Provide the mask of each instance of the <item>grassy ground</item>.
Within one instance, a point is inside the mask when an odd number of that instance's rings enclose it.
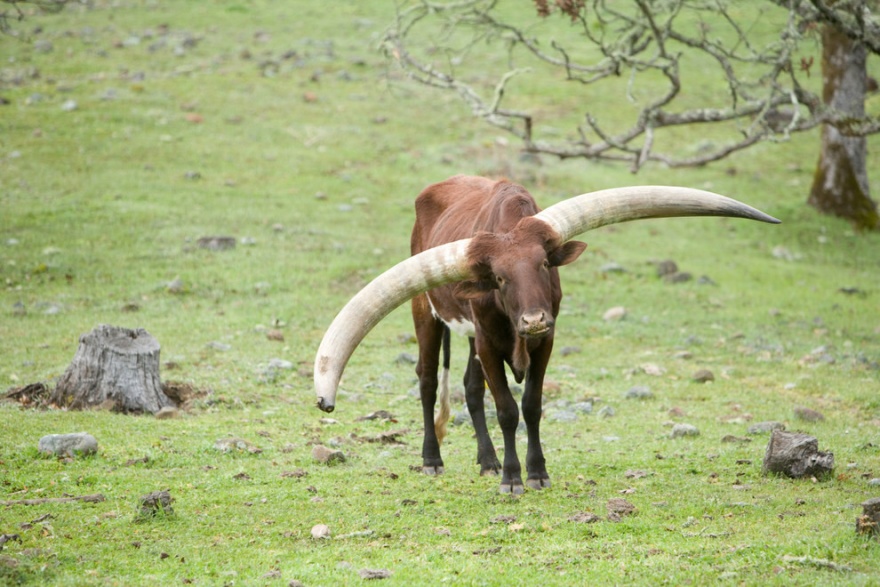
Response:
[[[44,585],[265,585],[358,583],[362,569],[388,569],[388,584],[700,584],[871,585],[880,580],[880,543],[853,534],[859,503],[880,493],[868,480],[880,477],[880,339],[878,234],[855,234],[843,223],[816,215],[803,204],[816,157],[816,135],[782,145],[766,145],[712,168],[680,171],[651,168],[634,178],[623,168],[579,162],[526,161],[494,131],[474,121],[454,97],[406,84],[375,48],[394,11],[390,3],[214,1],[208,2],[97,2],[53,16],[32,16],[19,26],[23,39],[0,38],[3,57],[0,117],[0,380],[4,389],[59,377],[73,356],[79,335],[102,323],[145,328],[162,343],[163,379],[189,382],[212,392],[179,420],[161,420],[108,413],[23,410],[14,403],[0,402],[0,501],[102,493],[107,501],[0,507],[0,534],[19,534],[0,551],[0,583]],[[555,356],[550,368],[544,438],[553,489],[512,498],[497,494],[497,479],[479,477],[470,427],[454,427],[444,447],[447,475],[432,479],[419,474],[421,426],[412,366],[395,359],[415,350],[407,308],[395,311],[369,335],[350,363],[332,424],[314,406],[310,365],[324,329],[344,302],[368,280],[407,254],[413,198],[424,185],[456,173],[505,174],[524,183],[545,206],[567,195],[628,183],[675,183],[707,188],[747,201],[784,220],[780,227],[714,219],[652,221],[607,228],[585,236],[591,247],[578,263],[563,270],[565,294]],[[760,472],[767,436],[744,443],[721,443],[726,434],[745,437],[749,424],[774,419],[814,435],[837,458],[834,476],[819,482],[763,477]],[[35,446],[42,435],[84,430],[99,438],[98,455],[68,462],[40,456]],[[164,488],[175,498],[173,516],[138,521],[137,497]],[[667,284],[656,277],[652,261],[669,258],[712,283]],[[315,442],[339,446],[348,461],[331,468],[311,460]],[[552,420],[565,401],[593,400],[594,411],[571,422]],[[261,447],[260,453],[223,454],[214,442],[231,434]],[[198,249],[197,238],[219,233],[240,239],[231,252]],[[606,520],[606,503],[625,497],[637,510],[617,523]],[[690,439],[669,439],[672,421],[693,424],[702,434]],[[819,410],[826,420],[810,424],[794,417],[797,405]],[[648,386],[655,397],[640,402],[623,396],[634,385]],[[379,408],[393,412],[397,422],[356,421]],[[606,309],[621,304],[629,313],[621,322],[602,321]],[[333,538],[317,542],[309,532],[316,523],[329,525]],[[403,445],[364,441],[397,429]],[[715,372],[715,383],[700,385],[690,379],[699,368]],[[273,357],[294,362],[291,370],[268,370]],[[603,518],[592,525],[570,519],[585,511]],[[454,367],[461,373],[462,341],[454,341]],[[628,271],[607,274],[599,269],[613,260]],[[283,343],[266,337],[269,327],[282,330]]]

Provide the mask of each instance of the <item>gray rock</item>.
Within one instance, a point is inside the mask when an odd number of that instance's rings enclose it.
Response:
[[[315,445],[312,450],[312,457],[316,460],[321,463],[330,465],[345,462],[346,459],[342,451],[334,450],[322,445]]]
[[[614,408],[608,405],[606,405],[601,408],[597,411],[597,416],[604,418],[609,418],[614,416],[615,412]]]
[[[868,485],[873,486],[880,486],[880,478],[873,478],[868,481]]]
[[[614,262],[609,262],[602,265],[599,269],[601,273],[625,273],[626,269],[618,263]]]
[[[271,369],[283,369],[288,370],[293,368],[293,362],[277,358],[273,358],[269,360],[268,367]]]
[[[783,423],[776,421],[765,421],[756,423],[749,427],[747,432],[752,435],[763,434],[768,434],[775,430],[785,430],[785,426]]]
[[[262,449],[248,441],[240,438],[231,437],[217,440],[214,445],[214,448],[223,452],[242,451],[254,454],[258,454],[262,452]]]
[[[634,386],[629,389],[625,394],[626,399],[637,399],[639,400],[650,399],[654,397],[648,386]]]
[[[171,515],[174,513],[171,504],[174,500],[167,490],[155,491],[140,497],[138,501],[140,510],[139,513],[142,518],[157,516],[160,512],[165,515]]]
[[[592,413],[593,407],[592,402],[588,401],[584,401],[575,403],[571,406],[573,410],[579,413],[584,414],[588,414]]]
[[[713,372],[707,369],[699,369],[692,377],[692,381],[699,383],[705,383],[710,382],[716,380]]]
[[[65,434],[52,434],[42,437],[39,441],[38,446],[39,452],[61,456],[73,457],[80,455],[91,455],[97,453],[98,443],[94,436],[84,432],[79,433]]]
[[[465,424],[472,424],[471,417],[469,411],[465,408],[456,413],[453,419],[453,425],[458,426]]]
[[[830,452],[823,452],[818,450],[818,440],[814,437],[801,433],[773,430],[765,453],[762,470],[765,475],[769,473],[779,473],[792,478],[811,477],[818,477],[831,473],[834,465],[834,455]]]
[[[665,260],[657,263],[656,264],[657,273],[658,277],[663,277],[674,274],[678,272],[678,267],[674,260]]]
[[[674,425],[671,434],[671,438],[679,438],[686,437],[699,436],[700,432],[695,426],[689,424],[679,423]]]
[[[547,419],[551,421],[560,422],[572,422],[577,420],[577,415],[574,411],[568,410],[555,410],[547,415]]]

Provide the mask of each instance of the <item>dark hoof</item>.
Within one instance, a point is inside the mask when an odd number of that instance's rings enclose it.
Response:
[[[539,490],[551,487],[551,482],[549,478],[545,478],[543,479],[527,479],[526,484],[531,490]]]
[[[502,482],[499,487],[499,492],[503,494],[522,495],[524,492],[524,488],[521,482],[517,483],[518,482],[510,483]]]
[[[430,476],[434,476],[439,475],[444,473],[444,466],[423,466],[422,470],[423,474],[429,475]]]
[[[482,468],[480,472],[481,477],[482,476],[497,476],[499,473],[500,466],[499,468],[494,468],[488,467],[490,468]]]

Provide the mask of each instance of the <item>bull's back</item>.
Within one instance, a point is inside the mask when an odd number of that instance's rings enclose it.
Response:
[[[478,231],[502,233],[511,230],[522,217],[534,215],[539,210],[530,194],[520,186],[505,180],[495,181],[483,177],[459,175],[427,187],[420,193],[415,202],[416,218],[411,241],[411,253],[414,254],[436,246],[473,236]]]

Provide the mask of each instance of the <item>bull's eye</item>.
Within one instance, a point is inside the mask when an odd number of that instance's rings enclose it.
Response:
[[[543,262],[543,268],[545,269],[549,269],[550,267],[550,263],[548,259],[544,259]]]
[[[499,287],[504,285],[504,283],[505,281],[503,277],[499,275],[500,276],[496,276],[496,281]]]

